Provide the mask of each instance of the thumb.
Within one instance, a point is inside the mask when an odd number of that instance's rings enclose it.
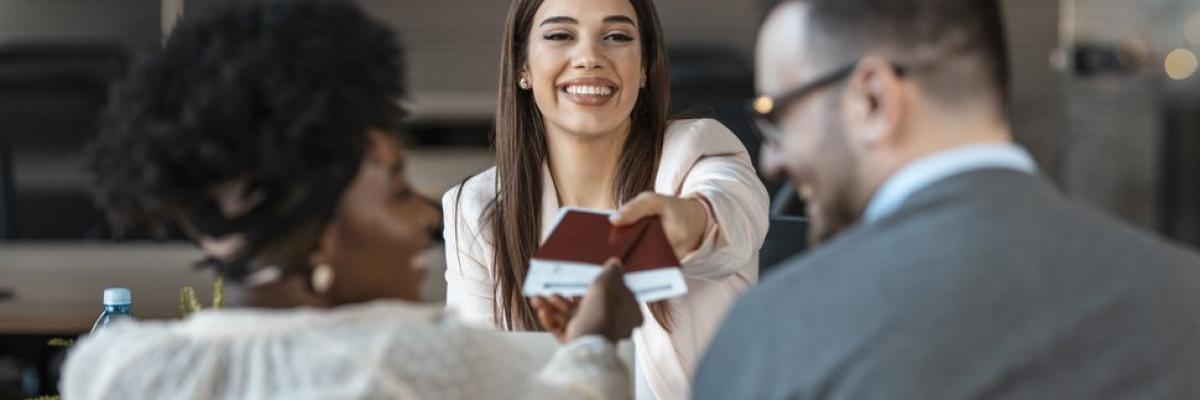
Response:
[[[605,262],[603,270],[597,279],[611,279],[615,276],[618,280],[623,274],[624,268],[621,260],[615,257],[611,257]]]
[[[624,285],[623,276],[623,268],[621,262],[614,257],[609,259],[601,272],[595,279],[592,285],[593,289],[603,292],[607,292],[611,290],[617,285]]]

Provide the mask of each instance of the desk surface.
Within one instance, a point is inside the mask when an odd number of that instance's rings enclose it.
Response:
[[[503,336],[510,345],[528,355],[539,364],[545,364],[550,360],[559,344],[551,334],[543,332],[504,332]],[[618,343],[617,348],[618,357],[624,362],[630,373],[634,374],[634,362],[635,350],[632,340],[623,340]]]
[[[202,303],[206,305],[211,297],[211,278],[205,273],[193,271],[190,265],[200,258],[200,252],[193,245],[181,243],[160,244],[152,243],[133,244],[21,243],[0,245],[0,292],[8,292],[12,296],[0,299],[0,333],[75,333],[89,330],[102,309],[102,292],[107,287],[128,287],[132,290],[134,314],[143,319],[179,318],[180,314],[179,292],[182,287],[192,285]]]
[[[151,243],[132,244],[30,243],[0,244],[0,334],[28,333],[69,335],[89,330],[102,309],[101,303],[103,290],[108,287],[121,286],[132,290],[134,313],[141,319],[171,319],[180,317],[179,289],[192,284],[203,304],[211,298],[211,278],[205,273],[193,271],[189,266],[201,257],[199,250],[190,244],[182,243],[159,244]],[[504,335],[510,343],[540,362],[547,362],[559,344],[549,333],[512,332]],[[618,345],[618,354],[632,373],[634,354],[632,342],[627,340]],[[6,291],[12,297],[4,297]]]

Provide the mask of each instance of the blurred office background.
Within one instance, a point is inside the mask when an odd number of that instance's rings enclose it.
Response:
[[[44,346],[48,337],[71,337],[87,329],[98,312],[102,288],[119,285],[134,288],[134,310],[142,316],[162,318],[178,315],[178,289],[193,284],[203,299],[208,297],[208,277],[187,269],[196,252],[187,243],[134,240],[114,244],[101,214],[90,205],[79,150],[94,133],[97,113],[104,105],[106,88],[137,49],[156,46],[177,16],[203,4],[204,0],[0,0],[0,400],[53,392],[54,366],[63,350]],[[1200,0],[1004,0],[1010,33],[1013,86],[1012,118],[1017,139],[1032,151],[1046,175],[1071,196],[1128,221],[1193,246],[1200,244],[1200,93],[1196,51],[1200,51]],[[489,131],[493,113],[500,39],[508,2],[501,0],[360,0],[371,13],[401,30],[408,58],[413,96],[404,101],[413,112],[408,124],[413,142],[411,177],[422,191],[435,197],[464,178],[490,166]],[[757,145],[742,114],[742,102],[753,95],[752,56],[758,16],[754,0],[657,0],[672,56],[673,109],[684,115],[716,117],[736,132],[757,157]],[[791,231],[775,247],[803,240]],[[434,281],[430,299],[437,300],[439,291]]]

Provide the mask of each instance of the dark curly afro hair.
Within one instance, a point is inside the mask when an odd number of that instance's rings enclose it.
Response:
[[[163,48],[138,58],[127,77],[114,87],[98,138],[88,147],[87,164],[94,179],[94,195],[99,206],[107,212],[118,232],[141,225],[161,229],[175,222],[185,222],[210,201],[209,190],[216,185],[236,179],[249,179],[256,187],[301,192],[328,176],[357,172],[369,142],[368,133],[372,128],[397,135],[404,112],[398,103],[406,94],[401,50],[395,33],[367,16],[352,2],[335,0],[244,0],[205,2],[207,7],[181,19]]]

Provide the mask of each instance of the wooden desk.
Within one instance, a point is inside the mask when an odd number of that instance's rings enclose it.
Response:
[[[75,333],[88,331],[101,311],[103,290],[108,287],[128,287],[132,292],[134,314],[141,319],[179,318],[180,314],[179,290],[184,286],[192,285],[205,306],[211,298],[212,281],[207,273],[192,271],[190,264],[200,258],[200,251],[191,244],[181,243],[153,244],[16,243],[0,244],[0,292],[11,291],[12,297],[6,300],[0,299],[0,333]]]

